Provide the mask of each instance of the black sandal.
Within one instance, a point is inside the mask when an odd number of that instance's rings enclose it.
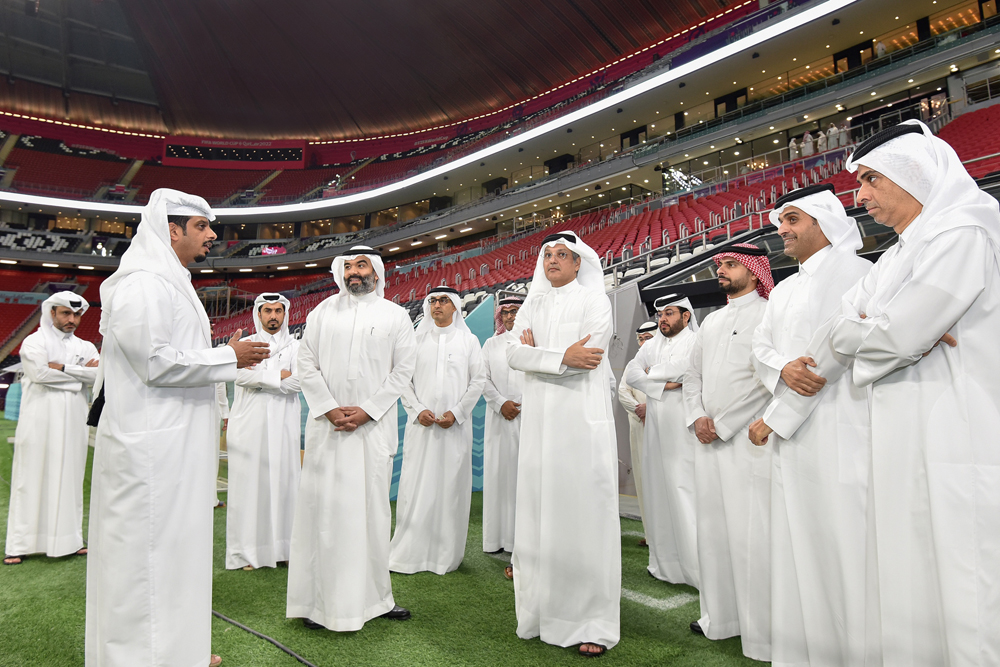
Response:
[[[580,645],[579,650],[579,655],[586,657],[599,657],[603,655],[608,650],[606,646],[598,644],[591,642],[585,642]],[[584,651],[583,647],[587,645],[599,647],[600,651],[594,652]]]
[[[4,556],[3,565],[17,565],[22,564],[27,557],[26,555],[19,555],[21,556],[13,555]],[[14,559],[17,559],[17,562],[7,562]]]

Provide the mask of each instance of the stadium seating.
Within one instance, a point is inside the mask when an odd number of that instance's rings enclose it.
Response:
[[[82,196],[91,198],[102,185],[113,185],[123,176],[129,165],[130,161],[116,161],[85,158],[14,147],[4,165],[17,169],[12,183],[14,188],[21,192],[59,196],[66,196],[67,190],[75,191]]]
[[[28,304],[3,304],[0,317],[0,345],[6,343],[15,332],[23,325],[25,321],[35,313],[39,307],[38,305]]]
[[[377,160],[363,167],[345,182],[342,189],[347,190],[368,187],[379,184],[399,180],[415,172],[421,167],[428,165],[441,155],[437,153],[431,153],[405,158],[381,161]]]
[[[1000,104],[961,115],[943,128],[937,135],[952,145],[961,160],[967,162],[966,166],[970,174],[975,178],[980,178],[988,173],[1000,170],[1000,134],[993,129],[1000,126]]]
[[[254,187],[268,175],[271,171],[245,170],[232,170],[167,167],[149,163],[142,165],[130,184],[137,189],[135,201],[145,203],[154,190],[165,187],[198,194],[211,204],[218,204],[237,193]]]
[[[70,235],[54,233],[2,229],[0,233],[0,247],[11,250],[20,251],[60,253],[75,253],[85,238],[80,235]]]
[[[331,181],[338,175],[344,174],[352,167],[349,165],[338,165],[336,166],[312,169],[294,170],[285,170],[269,182],[263,189],[264,194],[259,203],[276,203],[298,199],[314,189]]]

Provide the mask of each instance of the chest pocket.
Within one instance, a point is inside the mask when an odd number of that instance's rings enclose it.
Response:
[[[751,363],[752,339],[753,329],[745,331],[741,331],[731,337],[727,354],[727,360],[734,365],[745,365],[749,366]]]

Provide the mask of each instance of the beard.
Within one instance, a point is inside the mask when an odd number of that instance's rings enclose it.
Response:
[[[366,276],[360,276],[360,283],[351,284],[350,282],[347,282],[346,287],[348,292],[355,296],[362,296],[372,292],[375,288],[376,277],[373,273]]]
[[[660,324],[659,330],[662,335],[668,338],[672,338],[685,328],[684,319],[680,319],[675,322],[665,326]]]
[[[748,277],[741,281],[730,279],[728,284],[723,284],[720,280],[720,290],[724,293],[728,295],[736,294],[746,289],[749,283],[749,277]]]

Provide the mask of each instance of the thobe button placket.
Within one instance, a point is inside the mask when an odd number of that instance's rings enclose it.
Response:
[[[364,320],[363,311],[367,303],[358,300],[356,307],[355,317],[350,350],[347,379],[350,380],[357,380],[359,376],[360,355],[362,344],[362,337]]]

